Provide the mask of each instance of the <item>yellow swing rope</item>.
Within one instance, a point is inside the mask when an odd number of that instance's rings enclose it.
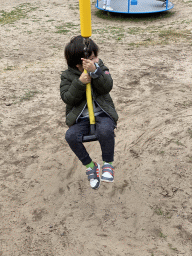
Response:
[[[91,7],[90,0],[79,0],[80,16],[81,34],[82,37],[84,38],[88,38],[90,37],[92,33],[91,24]],[[86,86],[86,94],[88,110],[89,114],[90,124],[95,124],[95,118],[93,108],[92,96],[91,91],[91,85],[89,82]],[[88,73],[86,72],[88,71],[84,70],[85,73]]]

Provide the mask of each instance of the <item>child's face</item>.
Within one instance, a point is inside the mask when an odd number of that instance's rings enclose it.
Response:
[[[88,59],[90,59],[93,63],[97,63],[99,61],[98,57],[95,56],[94,52],[92,52],[91,57],[90,55]]]
[[[87,58],[93,62],[93,64],[99,62],[98,56],[97,58],[94,53],[93,51],[92,54]],[[77,64],[76,66],[79,70],[79,71],[83,72],[84,70],[82,65],[81,64]]]

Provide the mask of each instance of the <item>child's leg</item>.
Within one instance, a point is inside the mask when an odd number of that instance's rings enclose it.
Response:
[[[75,124],[68,129],[66,133],[65,138],[69,145],[72,150],[82,163],[84,165],[89,165],[92,160],[89,155],[87,151],[82,142],[82,137],[83,135],[87,135],[89,132],[89,119],[88,119]]]
[[[104,162],[113,162],[114,158],[114,147],[115,143],[114,136],[114,131],[115,125],[112,119],[105,114],[102,115],[104,116],[96,116],[96,131],[101,148],[102,152],[102,158]]]
[[[110,6],[110,4],[111,0],[103,0],[103,4],[109,6]]]
[[[111,0],[107,0],[107,6],[110,6]]]
[[[114,159],[114,146],[115,142],[114,137],[114,131],[115,125],[111,118],[106,115],[107,114],[102,114],[102,116],[100,116],[96,117],[96,130],[102,152],[102,156],[104,163],[102,167],[102,173],[101,180],[107,182],[113,182],[114,180],[114,168],[112,165],[112,163]]]
[[[84,135],[88,135],[89,133],[89,129],[90,125],[89,120],[88,118],[72,126],[67,130],[65,138],[72,150],[76,155],[82,163],[84,165],[87,167],[86,174],[88,175],[88,179],[90,182],[90,186],[94,189],[98,189],[100,185],[100,174],[99,176],[100,166],[97,164],[92,162],[92,160],[86,150],[82,142],[82,136]]]

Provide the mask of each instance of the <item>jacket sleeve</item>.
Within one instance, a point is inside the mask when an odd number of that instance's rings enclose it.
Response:
[[[61,75],[60,92],[61,97],[62,99],[66,104],[74,106],[79,104],[85,96],[86,90],[86,85],[85,85],[77,78],[71,81],[64,75]]]
[[[92,79],[92,82],[91,82],[93,89],[97,94],[102,95],[109,93],[112,89],[113,85],[113,80],[109,72],[109,70],[106,66],[102,65],[100,66],[101,70],[101,74],[98,78]]]

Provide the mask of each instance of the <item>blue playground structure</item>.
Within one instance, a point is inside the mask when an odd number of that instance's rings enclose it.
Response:
[[[111,6],[113,10],[108,10],[107,11],[115,13],[119,13],[138,14],[156,13],[160,12],[167,11],[173,8],[175,6],[168,0],[164,0],[166,1],[160,0],[111,0]],[[103,0],[97,0],[96,6],[98,9],[106,11],[104,8],[103,10]]]

